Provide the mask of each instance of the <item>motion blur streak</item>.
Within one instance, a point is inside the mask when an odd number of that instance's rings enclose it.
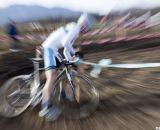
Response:
[[[68,119],[62,114],[59,119],[53,122],[48,122],[38,117],[38,112],[40,109],[40,105],[33,109],[30,108],[20,116],[11,119],[7,119],[0,116],[0,130],[76,130],[150,130],[154,130],[160,126],[160,67],[152,68],[142,68],[138,69],[136,68],[132,69],[128,68],[127,69],[121,68],[104,68],[98,78],[94,78],[89,75],[92,68],[91,66],[82,64],[79,71],[89,76],[99,91],[100,97],[100,102],[96,111],[89,117],[82,119],[74,120]],[[142,10],[134,9],[124,12],[111,13],[111,14],[104,16],[96,16],[97,22],[94,28],[86,34],[79,37],[75,45],[82,48],[82,52],[84,53],[84,60],[90,62],[96,63],[102,59],[112,59],[112,64],[124,64],[147,63],[160,63],[160,17],[159,8],[151,10]],[[19,41],[16,46],[19,50],[11,50],[10,47],[12,43],[8,36],[5,33],[5,26],[0,28],[0,87],[8,79],[16,75],[25,74],[30,73],[33,69],[32,62],[28,59],[35,56],[35,48],[43,42],[50,33],[52,31],[68,22],[76,20],[77,16],[72,19],[63,18],[55,19],[50,17],[46,20],[43,19],[39,20],[31,19],[26,23],[26,19],[15,25],[19,31],[16,38],[20,40]],[[3,105],[4,104],[0,104],[0,110]]]

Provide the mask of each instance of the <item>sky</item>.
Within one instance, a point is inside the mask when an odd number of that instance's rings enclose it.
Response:
[[[61,7],[66,8],[77,11],[91,12],[93,13],[106,14],[113,10],[122,10],[134,7],[145,8],[160,6],[160,0],[0,0],[0,8],[5,8],[9,6],[17,4],[24,5],[38,5],[50,8],[53,7]]]

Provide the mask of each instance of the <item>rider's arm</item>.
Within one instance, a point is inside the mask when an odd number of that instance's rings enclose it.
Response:
[[[63,54],[64,54],[66,60],[68,61],[72,60],[72,55],[71,57],[70,50],[69,52],[67,48],[64,48]]]
[[[75,26],[76,27],[69,30],[69,31],[64,38],[62,44],[63,44],[64,50],[63,52],[66,59],[66,60],[70,61],[68,60],[72,60],[72,58],[71,54],[75,55],[73,54],[75,54],[75,50],[72,46],[75,40],[78,36],[79,32],[79,28]]]
[[[75,55],[76,50],[74,49],[72,45],[73,43],[69,44],[67,44],[63,47],[73,55]]]

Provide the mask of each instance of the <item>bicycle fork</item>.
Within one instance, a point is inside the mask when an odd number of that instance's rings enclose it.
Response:
[[[73,94],[74,99],[76,100],[75,89],[75,87],[72,81],[72,79],[71,75],[66,68],[66,72],[67,78],[70,84]]]

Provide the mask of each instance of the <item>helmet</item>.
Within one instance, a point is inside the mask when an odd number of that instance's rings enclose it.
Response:
[[[79,18],[77,22],[77,23],[80,27],[84,27],[85,25],[85,28],[89,29],[88,30],[92,28],[95,23],[95,19],[94,16],[86,13],[83,13]]]

